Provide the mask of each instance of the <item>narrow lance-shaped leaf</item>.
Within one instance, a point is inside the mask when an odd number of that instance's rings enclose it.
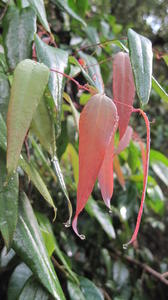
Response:
[[[131,63],[134,75],[137,94],[140,100],[143,104],[147,103],[149,99],[151,89],[152,77],[152,62],[153,58],[152,45],[149,39],[145,38],[145,37],[138,34],[133,30],[129,28],[128,33],[128,40],[129,44],[130,54]]]
[[[11,5],[8,10],[3,22],[3,38],[4,46],[8,64],[11,69],[14,69],[19,62],[27,58],[31,58],[32,48],[32,43],[34,36],[35,31],[36,33],[36,15],[32,8],[28,7],[21,10]]]
[[[131,126],[128,126],[123,136],[119,142],[118,147],[117,145],[117,149],[115,149],[115,154],[117,154],[117,155],[121,153],[119,152],[122,152],[129,144],[133,134],[133,130]]]
[[[62,99],[64,87],[64,83],[65,83],[63,75],[60,73],[64,73],[68,63],[68,53],[65,51],[61,49],[56,48],[49,46],[46,44],[36,35],[35,41],[36,47],[36,51],[38,60],[46,65],[52,70],[50,74],[48,85],[50,91],[55,103],[57,112],[57,125],[58,135],[60,132],[61,113],[62,111]]]
[[[115,104],[116,104],[119,117],[119,129],[120,139],[122,138],[127,128],[132,111],[132,107],[135,95],[135,89],[133,76],[130,61],[128,53],[120,52],[116,54],[114,59],[113,66],[113,95]]]
[[[41,23],[45,29],[46,31],[50,32],[50,28],[47,20],[46,13],[45,9],[44,2],[43,0],[28,0],[28,1],[31,6],[35,11]]]
[[[30,125],[34,113],[40,101],[48,81],[49,75],[49,69],[45,65],[35,62],[31,60],[24,60],[18,64],[15,70],[14,75],[11,91],[7,117],[7,168],[9,173],[15,170],[17,166],[23,142]]]
[[[79,213],[82,211],[93,189],[93,187],[99,172],[104,159],[105,154],[107,147],[110,143],[113,131],[113,119],[116,119],[116,108],[114,104],[111,99],[104,95],[98,94],[92,96],[88,103],[87,103],[80,116],[79,127],[79,180],[77,192],[77,202],[76,213],[72,225],[75,232],[82,238],[84,237],[78,234],[77,227],[77,221]]]
[[[43,241],[39,228],[38,224],[29,201],[25,194],[22,193],[19,204],[19,219],[14,237],[13,244],[12,246],[15,251],[29,267],[43,285],[55,299],[60,300],[64,300],[65,298],[59,282],[56,274],[45,247]]]
[[[1,148],[0,151],[0,230],[4,239],[7,249],[11,244],[11,243],[16,226],[18,217],[18,176],[17,174],[13,174],[13,175],[7,182],[7,175],[6,164],[5,153]]]

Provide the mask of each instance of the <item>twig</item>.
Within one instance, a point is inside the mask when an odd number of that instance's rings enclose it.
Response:
[[[130,263],[131,263],[138,266],[139,267],[143,270],[159,280],[160,281],[166,285],[168,285],[168,280],[164,277],[167,277],[168,276],[168,272],[162,274],[158,272],[146,264],[145,263],[141,263],[141,262],[135,259],[134,259],[127,255],[122,255],[122,253],[118,251],[115,251],[113,250],[117,256],[121,257],[126,260]]]
[[[9,5],[9,1],[8,1],[0,17],[0,21],[1,21],[6,13],[7,9]]]
[[[107,291],[102,288],[101,288],[103,295],[104,293],[104,298],[107,300],[112,300],[108,293],[107,292]]]
[[[52,261],[55,267],[61,271],[64,275],[64,276],[68,277],[68,273],[66,271],[63,266],[58,263],[54,256],[50,257],[52,258]]]

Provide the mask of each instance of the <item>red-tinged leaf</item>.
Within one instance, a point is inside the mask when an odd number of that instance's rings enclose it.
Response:
[[[113,192],[113,167],[114,149],[114,137],[115,131],[117,128],[115,120],[113,120],[113,135],[110,144],[107,149],[106,152],[105,157],[102,164],[101,168],[99,172],[98,179],[101,191],[102,197],[107,207],[110,209],[110,202]]]
[[[100,169],[104,159],[106,150],[111,140],[113,133],[114,125],[117,121],[117,112],[116,107],[110,98],[101,94],[97,94],[92,97],[86,105],[81,114],[79,124],[79,179],[77,193],[77,202],[76,213],[72,225],[74,230],[79,237],[84,238],[78,234],[77,227],[77,219],[79,214],[83,209],[91,193]]]
[[[115,150],[115,154],[118,154],[124,150],[129,144],[132,137],[133,131],[132,127],[128,126],[123,136],[119,142],[117,149]]]
[[[139,230],[140,225],[143,211],[143,207],[145,199],[146,190],[147,184],[148,175],[149,163],[150,145],[150,124],[147,115],[140,109],[133,109],[133,112],[135,112],[139,113],[143,116],[145,123],[147,131],[147,137],[146,148],[146,152],[144,166],[144,174],[143,185],[143,189],[141,199],[140,209],[139,210],[137,220],[135,229],[130,241],[122,246],[125,249],[137,239],[137,237]]]
[[[114,159],[113,164],[114,162],[114,170],[117,176],[117,178],[119,182],[123,189],[124,189],[125,185],[125,181],[122,171],[119,160],[118,156],[115,156]]]
[[[119,117],[119,129],[120,139],[121,139],[125,132],[129,122],[130,116],[132,112],[132,107],[134,99],[135,93],[135,89],[133,76],[130,61],[128,53],[120,52],[118,53],[117,53],[114,59],[113,66],[113,95],[115,104],[116,104]]]

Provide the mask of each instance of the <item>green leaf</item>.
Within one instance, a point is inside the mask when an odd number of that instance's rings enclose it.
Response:
[[[61,10],[66,11],[72,18],[77,20],[78,21],[83,25],[86,27],[87,25],[83,19],[76,13],[74,13],[76,12],[72,10],[68,4],[68,1],[66,0],[51,0],[54,4],[58,6]]]
[[[164,165],[168,167],[168,159],[165,155],[160,152],[156,150],[151,149],[150,152],[150,163],[156,162],[160,162],[164,164]]]
[[[38,138],[40,142],[48,153],[53,157],[55,155],[56,149],[55,132],[54,121],[51,113],[50,112],[49,108],[47,105],[47,99],[43,96],[33,116],[33,119],[31,125],[31,129],[35,134]]]
[[[18,298],[18,300],[49,300],[50,298],[50,296],[44,288],[39,283],[34,277],[33,275],[32,277],[28,279],[23,289]]]
[[[58,73],[59,72],[64,73],[68,63],[68,54],[66,51],[56,48],[49,46],[46,44],[36,35],[35,41],[36,47],[37,57],[40,62],[42,62],[51,69],[58,71],[58,72],[54,72],[53,70],[50,74],[48,85],[50,91],[55,103],[57,112],[57,123],[58,135],[59,133],[61,120],[62,104],[62,96],[64,88],[64,76]]]
[[[24,60],[18,64],[14,72],[14,76],[11,90],[11,94],[9,103],[7,119],[8,138],[7,139],[8,143],[7,148],[7,167],[9,174],[16,169],[18,163],[19,157],[24,139],[29,128],[34,114],[37,107],[40,101],[48,81],[49,75],[49,69],[45,65],[35,62],[31,60]]]
[[[51,294],[55,299],[60,300],[64,300],[65,298],[59,282],[56,274],[45,247],[43,241],[39,228],[38,224],[29,201],[25,194],[22,194],[20,199],[19,208],[19,218],[14,237],[13,242],[13,246],[12,246],[15,251],[28,266],[40,281],[43,285]]]
[[[71,300],[86,300],[81,290],[79,285],[69,280],[68,279],[67,286],[69,294]]]
[[[6,125],[1,113],[0,114],[0,147],[4,150],[6,151],[7,145],[6,137],[7,133]]]
[[[135,80],[136,90],[139,98],[142,103],[142,104],[146,104],[149,100],[150,93],[151,89],[152,77],[152,61],[153,57],[152,46],[151,41],[146,38],[138,34],[130,28],[128,31],[128,38],[130,53],[130,58],[134,76]]]
[[[2,73],[0,73],[0,112],[1,112],[4,119],[5,121],[7,112],[9,99],[10,93],[10,89],[9,82],[7,76]]]
[[[55,206],[52,198],[42,178],[35,167],[34,167],[32,162],[30,161],[28,162],[21,156],[19,160],[19,164],[29,177],[30,179],[33,183],[37,189],[46,201],[53,207],[54,211],[54,218],[55,220],[57,210]]]
[[[0,150],[0,201],[0,230],[4,239],[7,248],[9,248],[11,244],[16,226],[18,218],[18,177],[16,173],[10,178],[7,180],[6,160],[6,156],[4,150]]]
[[[11,276],[9,281],[8,288],[8,300],[18,300],[18,297],[24,285],[28,279],[32,274],[31,270],[23,263],[22,263],[16,267]]]
[[[3,23],[3,37],[5,52],[10,69],[14,69],[19,62],[27,58],[31,58],[32,48],[32,43],[34,35],[36,31],[36,16],[34,11],[30,7],[22,9],[21,11],[15,7],[9,7]]]
[[[168,55],[164,55],[163,58],[167,66],[168,66]]]
[[[40,228],[43,238],[45,242],[46,247],[50,256],[52,255],[54,251],[60,260],[72,279],[78,283],[78,279],[74,272],[72,271],[65,258],[64,255],[60,249],[55,237],[50,223],[48,219],[44,214],[36,213],[37,218]]]
[[[84,17],[87,9],[88,7],[88,0],[82,0],[84,1],[78,0],[68,0],[68,3],[69,7],[73,9],[73,11],[74,11],[82,17]]]
[[[157,162],[159,163],[154,163],[152,164],[152,168],[156,175],[164,182],[167,187],[168,185],[168,167],[163,164],[162,162]]]
[[[139,162],[139,152],[137,148],[131,140],[129,146],[128,159],[128,163],[133,173],[135,173],[136,170]]]
[[[158,185],[154,186],[156,187],[148,187],[147,190],[147,197],[146,202],[149,207],[156,213],[161,215],[162,216],[164,212],[165,208],[165,203],[164,201],[165,199],[163,194],[162,191]]]
[[[65,224],[66,227],[69,227],[71,223],[72,213],[72,206],[71,202],[69,198],[68,192],[66,186],[62,172],[57,156],[55,155],[52,160],[53,165],[55,170],[56,175],[61,188],[66,198],[68,206],[69,212],[69,218],[67,222]]]
[[[50,32],[50,28],[47,20],[46,13],[45,9],[44,2],[43,0],[28,0],[28,1],[30,5],[35,11],[37,15],[39,20],[43,26],[46,31]]]
[[[81,68],[83,75],[86,79],[87,80],[95,87],[96,87],[99,92],[100,93],[104,93],[104,88],[103,79],[102,79],[100,67],[96,59],[92,56],[84,53],[84,52],[81,51],[78,53],[80,57],[84,60],[86,65],[86,69],[87,71],[84,70],[84,68]],[[88,77],[89,75],[90,79]]]
[[[162,99],[167,102],[168,102],[168,95],[161,85],[160,85],[156,79],[152,76],[152,86],[155,91],[161,98]]]
[[[112,226],[111,216],[107,213],[103,212],[102,210],[94,199],[90,197],[85,207],[85,208],[89,215],[97,219],[97,220],[105,232],[106,232],[110,239],[115,239],[116,237],[116,236],[113,225]]]
[[[84,300],[104,300],[104,298],[101,292],[100,291],[93,282],[88,279],[84,277],[79,277],[79,280],[80,286],[70,281],[68,281],[68,290],[70,297],[71,300],[79,300],[77,299]]]

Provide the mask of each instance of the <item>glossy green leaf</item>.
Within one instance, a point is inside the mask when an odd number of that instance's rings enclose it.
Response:
[[[59,282],[56,274],[52,265],[46,249],[43,243],[43,241],[38,224],[29,201],[25,194],[22,194],[20,198],[19,207],[19,218],[15,233],[12,247],[15,251],[29,267],[43,285],[51,294],[55,299],[60,300],[64,300],[65,298]]]
[[[83,19],[73,10],[71,8],[68,4],[68,0],[50,0],[62,10],[66,12],[74,19],[75,19],[81,23],[82,25],[87,26],[87,25]]]
[[[68,282],[68,290],[70,297],[71,300],[79,300],[77,299],[84,300],[104,300],[104,298],[101,292],[96,286],[93,282],[88,279],[84,277],[79,277],[79,281],[80,285],[78,285],[69,281]]]
[[[145,37],[138,34],[130,28],[128,31],[128,38],[130,53],[130,58],[134,76],[135,80],[136,90],[139,98],[142,103],[145,104],[149,101],[150,91],[151,91],[152,75],[152,61],[153,57],[152,46],[151,41],[146,38]]]
[[[115,239],[116,237],[116,236],[113,225],[112,226],[111,216],[107,213],[103,212],[101,208],[100,208],[98,204],[94,199],[90,197],[85,207],[85,208],[89,215],[95,217],[98,222],[109,237],[111,239]]]
[[[82,70],[83,75],[88,81],[88,74],[92,81],[90,81],[91,85],[92,85],[98,89],[99,93],[104,93],[104,86],[103,79],[102,79],[100,67],[96,59],[92,56],[84,53],[85,52],[80,51],[79,53],[80,59],[81,57],[84,61],[86,65],[86,71],[83,67]]]
[[[82,0],[84,1],[78,0],[68,0],[68,3],[69,7],[73,9],[73,11],[74,11],[82,17],[84,17],[88,7],[88,0]]]
[[[8,300],[18,300],[19,295],[24,285],[28,279],[29,278],[31,277],[32,273],[30,269],[23,263],[22,263],[16,267],[13,272],[10,278],[8,286]]]
[[[49,300],[50,298],[50,296],[40,283],[32,276],[32,277],[28,279],[20,294],[18,298],[18,300]]]
[[[146,202],[149,207],[156,213],[161,215],[162,216],[164,212],[165,208],[165,199],[163,193],[161,189],[157,184],[155,187],[148,187],[147,190],[147,198]]]
[[[61,250],[60,249],[55,237],[50,223],[47,217],[39,213],[36,213],[37,218],[42,235],[45,242],[46,247],[50,256],[55,252],[58,257],[62,263],[64,267],[67,271],[70,276],[74,281],[78,282],[78,279],[74,272],[72,271],[65,258]]]
[[[10,246],[12,241],[14,232],[16,227],[18,216],[18,178],[17,174],[13,174],[13,176],[7,180],[6,160],[6,156],[4,151],[0,149],[0,230],[4,239],[7,249]]]
[[[51,113],[50,112],[49,108],[47,105],[47,99],[43,96],[33,116],[33,119],[31,124],[31,128],[32,130],[38,138],[40,142],[48,153],[53,157],[55,155],[56,149],[55,132],[54,121]]]
[[[162,99],[167,102],[168,102],[168,95],[161,85],[160,85],[156,79],[152,76],[152,86],[155,91],[160,97]]]
[[[29,128],[34,114],[43,94],[48,81],[49,75],[49,69],[45,65],[35,62],[31,60],[24,60],[18,64],[15,70],[14,75],[11,91],[7,117],[7,153],[7,168],[9,173],[15,170],[17,166],[24,139]]]
[[[162,162],[157,162],[159,163],[154,163],[152,164],[152,168],[153,170],[160,179],[164,182],[167,187],[168,185],[168,167],[163,164]]]
[[[163,58],[167,66],[168,66],[168,55],[164,55]]]
[[[67,286],[68,291],[70,298],[70,300],[86,300],[81,290],[79,285],[69,280],[68,279]]]
[[[66,51],[56,48],[49,46],[46,44],[36,35],[35,42],[38,61],[42,62],[51,69],[55,70],[59,72],[64,73],[68,63],[68,54]],[[62,96],[64,88],[64,83],[65,81],[63,75],[60,74],[56,72],[52,71],[50,74],[48,85],[50,91],[55,103],[57,112],[57,116],[58,132],[60,128],[61,117],[62,107]]]
[[[66,227],[69,227],[71,223],[72,213],[72,207],[71,202],[69,198],[68,192],[66,186],[62,172],[57,156],[55,155],[52,160],[52,161],[54,168],[55,172],[57,176],[58,181],[63,192],[66,198],[68,206],[69,212],[69,216],[68,220],[65,224]]]
[[[150,163],[159,162],[163,163],[164,165],[168,167],[168,159],[165,155],[160,152],[156,150],[151,149],[150,152]]]
[[[48,23],[45,9],[44,2],[43,0],[28,0],[28,1],[30,5],[35,11],[37,15],[39,20],[43,26],[46,31],[50,32],[50,28]]]
[[[57,210],[55,206],[52,198],[47,188],[47,187],[42,178],[35,167],[34,167],[32,162],[30,161],[28,162],[21,156],[19,160],[19,165],[26,173],[37,189],[47,202],[53,207],[54,211],[54,219],[56,216],[56,212]]]
[[[10,89],[9,82],[7,76],[2,73],[0,73],[0,112],[1,112],[4,119],[5,121],[7,112],[9,99],[10,93]]]
[[[11,6],[13,7],[9,7],[8,11],[4,19],[3,26],[3,37],[5,52],[10,69],[14,69],[19,62],[27,58],[31,58],[32,48],[32,43],[34,36],[35,31],[36,33],[36,17],[35,13],[32,8],[28,7],[21,10],[21,11],[15,7]]]

